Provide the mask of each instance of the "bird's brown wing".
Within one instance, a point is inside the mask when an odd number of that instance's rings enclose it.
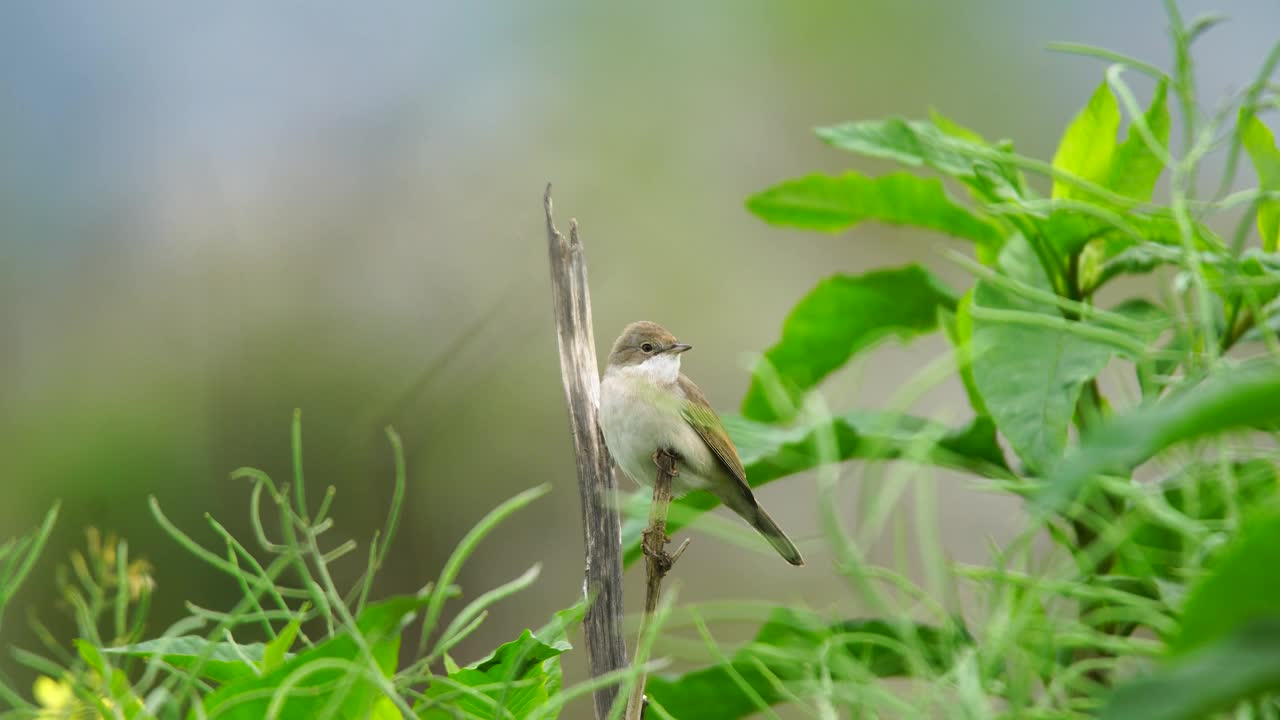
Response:
[[[682,408],[682,414],[687,423],[695,430],[726,468],[739,482],[744,490],[750,493],[746,480],[745,470],[734,446],[721,421],[709,404],[705,396],[695,384],[681,373],[677,383],[687,399]]]

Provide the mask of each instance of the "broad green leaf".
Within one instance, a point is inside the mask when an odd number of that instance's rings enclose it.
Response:
[[[1089,102],[1076,116],[1067,127],[1053,159],[1053,168],[1073,175],[1081,179],[1104,185],[1108,182],[1112,159],[1116,152],[1117,136],[1121,118],[1118,105],[1107,83],[1103,82],[1094,93]],[[1078,198],[1088,199],[1088,195],[1075,186],[1056,178],[1053,182],[1052,198]]]
[[[750,211],[770,224],[831,232],[843,230],[866,220],[874,220],[890,224],[918,226],[987,245],[999,245],[1002,235],[994,225],[977,217],[948,198],[940,180],[920,177],[906,173],[896,173],[871,179],[853,171],[837,177],[816,174],[784,182],[750,197],[746,203]]]
[[[820,128],[816,132],[821,139],[837,148],[867,156],[893,160],[911,167],[925,166],[960,180],[986,199],[1014,200],[1027,194],[1019,170],[1001,156],[1012,152],[1007,144],[992,146],[976,142],[955,132],[952,123],[949,132],[924,122],[914,122],[893,118],[882,121],[865,121]]]
[[[787,427],[755,422],[738,416],[723,416],[724,424],[739,451],[750,486],[757,487],[784,476],[815,468],[826,463],[855,459],[891,459],[907,457],[947,467],[963,469],[983,475],[999,476],[1008,470],[996,439],[994,427],[986,417],[975,418],[970,424],[955,430],[924,419],[890,413],[855,411],[825,422]],[[687,526],[698,515],[717,506],[720,502],[708,492],[693,492],[673,501],[667,525],[669,533]],[[627,519],[623,529],[624,562],[629,564],[640,556],[640,536],[647,523],[641,512],[638,517]],[[818,455],[818,438],[832,439],[833,457],[824,457]],[[632,495],[638,507],[646,507],[652,494],[646,489]]]
[[[1098,218],[1075,210],[1055,209],[1047,218],[1034,220],[1041,233],[1045,237],[1060,256],[1065,257],[1078,253],[1091,241],[1110,233],[1112,228]]]
[[[1210,573],[1192,586],[1183,607],[1181,632],[1169,648],[1173,654],[1184,654],[1206,646],[1227,636],[1234,630],[1254,620],[1265,619],[1280,620],[1280,575],[1276,571],[1280,566],[1280,509],[1272,506],[1254,513],[1246,519],[1228,545],[1210,566]]]
[[[446,680],[434,680],[425,693],[425,697],[414,709],[419,718],[444,720],[457,717],[459,712],[481,717],[500,717],[508,711],[518,718],[525,717],[548,701],[550,694],[558,691],[561,675],[558,656],[571,648],[563,639],[546,640],[526,629],[517,640],[504,644],[484,658],[466,667],[449,673]],[[560,625],[556,632],[563,634],[564,626]],[[469,694],[459,687],[476,691]]]
[[[382,696],[374,705],[367,720],[402,720],[403,715],[390,698]]]
[[[1228,635],[1159,669],[1150,676],[1135,680],[1117,689],[1099,714],[1100,720],[1198,720],[1215,716],[1215,712],[1231,708],[1240,702],[1263,692],[1280,690],[1280,620],[1273,618],[1253,622],[1237,627]]]
[[[205,713],[216,713],[221,720],[262,720],[274,695],[287,680],[301,678],[285,702],[282,718],[317,718],[326,707],[337,708],[336,717],[362,718],[368,716],[384,695],[370,677],[369,672],[391,677],[396,670],[402,629],[429,600],[429,596],[396,596],[367,606],[357,620],[357,629],[372,653],[373,664],[362,658],[357,644],[351,635],[345,633],[336,635],[287,661],[259,677],[247,677],[230,682],[204,698]],[[354,665],[349,670],[327,667],[310,672],[308,665],[321,661],[343,660]]]
[[[556,647],[564,646],[568,650],[567,635],[569,629],[578,627],[582,623],[586,610],[586,604],[584,600],[572,606],[560,611],[556,612],[550,622],[535,632],[536,636],[544,642]],[[556,662],[544,663],[544,670],[547,676],[546,689],[548,695],[553,695],[559,691],[562,683],[562,669],[560,663]]]
[[[981,309],[999,312],[1016,311],[1033,320],[1038,316],[1062,322],[1063,318],[1054,306],[1023,298],[982,280],[975,287],[973,299],[973,380],[993,421],[1021,459],[1035,472],[1045,472],[1059,463],[1066,447],[1069,429],[1082,386],[1104,368],[1116,351],[1114,347],[1059,327],[1018,323],[980,313]],[[1032,287],[1049,291],[1049,281],[1026,241],[1019,237],[1009,240],[1000,258],[1003,273]]]
[[[212,642],[200,636],[180,636],[168,638],[161,638],[131,645],[102,649],[103,653],[141,657],[146,659],[157,658],[172,666],[189,671],[193,671],[200,677],[222,683],[228,682],[243,677],[256,675],[255,667],[245,662],[258,663],[263,659],[265,646],[261,643],[243,644],[234,646],[226,642]]]
[[[1103,473],[1126,474],[1139,464],[1176,443],[1233,430],[1270,426],[1280,420],[1280,364],[1261,360],[1223,368],[1197,385],[1112,419],[1086,435],[1081,445],[1047,480],[1045,487],[1037,495],[1035,504],[1042,511],[1061,511],[1078,497],[1090,478]]]
[[[733,675],[739,675],[766,706],[784,703],[791,693],[802,698],[826,697],[819,667],[827,670],[835,682],[863,682],[868,676],[885,677],[911,676],[914,670],[940,673],[952,665],[958,653],[971,646],[971,640],[961,631],[911,623],[873,619],[830,623],[815,614],[777,607],[751,643],[738,650],[730,659],[731,669],[718,665],[674,676],[651,676],[646,685],[647,697],[678,717],[687,717],[681,712],[696,709],[699,720],[731,720],[755,715],[760,709],[756,700],[745,693]],[[782,682],[782,687],[776,686],[773,677]]]
[[[793,418],[804,394],[832,372],[840,368],[855,354],[887,336],[896,335],[904,340],[936,329],[938,308],[954,309],[956,297],[935,277],[917,264],[901,268],[875,271],[858,276],[838,275],[824,280],[796,305],[784,323],[781,340],[764,353],[764,365],[754,376],[743,402],[742,411],[747,418],[761,421],[788,420]],[[768,392],[775,377],[792,408],[775,407]]]
[[[1241,124],[1241,139],[1247,153],[1250,157],[1259,178],[1260,189],[1264,191],[1280,192],[1280,151],[1277,147],[1272,133],[1256,116],[1249,114]],[[1257,215],[1257,224],[1263,247],[1266,252],[1275,252],[1280,241],[1280,199],[1265,199],[1258,204]]]
[[[1119,194],[1143,201],[1149,201],[1164,166],[1151,150],[1136,127],[1131,126],[1126,139],[1118,148],[1110,167],[1108,187]],[[1155,140],[1167,150],[1170,127],[1170,115],[1167,105],[1167,80],[1161,80],[1156,87],[1151,104],[1145,115],[1145,120]]]
[[[1148,343],[1153,342],[1166,330],[1172,325],[1172,319],[1166,309],[1144,298],[1130,298],[1108,309],[1109,313],[1121,316],[1141,324],[1142,329],[1137,331],[1138,337]]]

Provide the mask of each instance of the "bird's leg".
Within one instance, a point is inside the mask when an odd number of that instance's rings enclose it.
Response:
[[[665,575],[683,550],[683,545],[674,556],[667,553],[664,546],[672,541],[665,531],[665,505],[661,522],[655,527],[651,513],[651,525],[643,532],[642,548],[645,555],[652,558],[657,569],[661,575]],[[673,449],[661,447],[653,452],[652,459],[659,471],[655,486],[654,503],[659,502],[659,494],[658,485],[665,485],[665,490],[661,493],[665,498],[664,502],[670,502],[670,482],[679,475],[678,467],[679,456]],[[660,532],[662,536],[661,540],[653,536]],[[663,483],[664,476],[668,482]]]

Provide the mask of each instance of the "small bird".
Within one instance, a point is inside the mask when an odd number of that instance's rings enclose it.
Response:
[[[707,490],[761,533],[786,561],[797,566],[805,564],[796,546],[757,502],[746,480],[745,470],[735,448],[722,423],[699,388],[681,372],[681,355],[693,346],[678,342],[670,332],[654,322],[640,321],[628,325],[614,343],[601,386],[600,423],[605,442],[619,466],[637,483],[651,487],[656,474],[655,456],[660,449],[675,453],[678,474],[673,480],[673,493],[680,494],[699,489]]]

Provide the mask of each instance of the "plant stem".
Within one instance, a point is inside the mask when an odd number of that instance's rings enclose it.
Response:
[[[678,465],[676,455],[665,449],[659,449],[654,455],[654,461],[658,468],[654,482],[652,501],[649,513],[649,524],[642,537],[642,546],[646,559],[646,596],[644,612],[641,622],[634,665],[639,668],[645,659],[640,656],[660,600],[662,581],[688,545],[688,539],[671,555],[664,550],[667,543],[666,524],[669,507],[672,497],[672,479],[678,475]],[[626,720],[640,720],[644,717],[646,673],[640,672],[628,700],[625,716]]]

